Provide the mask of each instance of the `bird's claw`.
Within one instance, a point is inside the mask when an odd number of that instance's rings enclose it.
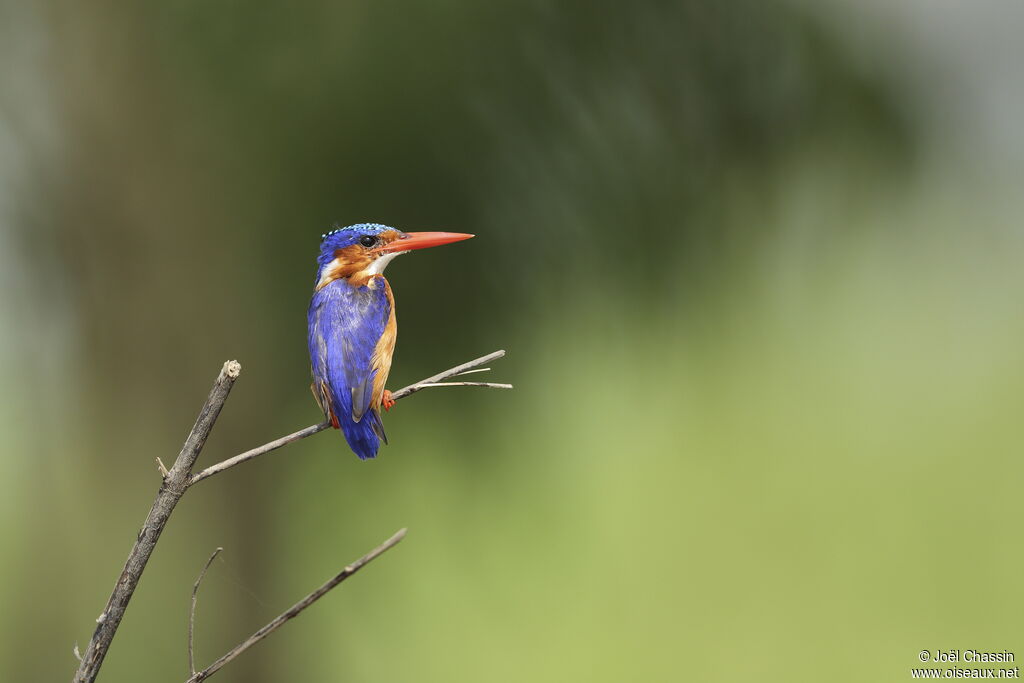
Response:
[[[385,411],[389,411],[395,405],[396,401],[392,397],[390,390],[385,389],[383,393],[382,398],[381,404]]]

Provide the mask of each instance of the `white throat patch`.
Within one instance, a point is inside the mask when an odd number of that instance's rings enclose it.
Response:
[[[384,254],[373,261],[367,271],[372,276],[382,274],[387,266],[395,257],[400,255],[403,252],[393,252]]]

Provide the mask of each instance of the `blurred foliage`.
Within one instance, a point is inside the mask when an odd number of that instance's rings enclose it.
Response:
[[[32,7],[2,4],[4,173],[4,298],[5,430],[10,436],[0,461],[0,574],[7,625],[0,653],[9,680],[50,680],[71,674],[73,642],[83,645],[158,484],[153,457],[173,458],[222,360],[236,356],[245,368],[202,460],[219,459],[318,420],[308,388],[304,322],[319,234],[333,222],[380,221],[403,228],[476,232],[476,240],[400,260],[389,271],[401,320],[394,387],[499,347],[510,350],[492,376],[517,384],[514,392],[433,391],[404,402],[386,419],[391,443],[376,462],[359,463],[336,434],[321,435],[205,483],[187,496],[161,541],[104,667],[103,681],[183,681],[185,627],[190,586],[213,546],[225,546],[200,595],[197,660],[209,661],[402,525],[411,529],[403,545],[219,675],[224,682],[290,680],[818,680],[863,681],[902,675],[925,646],[1004,648],[1023,598],[1013,574],[1022,552],[1006,540],[1005,520],[1018,516],[1014,396],[1024,385],[1016,267],[1020,241],[993,221],[979,242],[958,226],[971,220],[943,188],[922,183],[913,110],[884,74],[865,70],[817,22],[789,4],[752,2],[462,2],[145,3],[56,1]]]

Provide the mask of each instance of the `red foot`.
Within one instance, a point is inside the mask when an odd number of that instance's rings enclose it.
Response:
[[[396,402],[396,401],[391,398],[391,393],[388,389],[384,389],[381,404],[385,411],[390,411],[390,410]]]
[[[338,419],[335,414],[331,411],[330,419],[332,427],[335,429],[340,429],[340,424]]]

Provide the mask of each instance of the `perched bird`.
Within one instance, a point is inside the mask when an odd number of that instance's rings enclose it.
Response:
[[[385,225],[364,223],[333,230],[321,236],[321,247],[317,262],[316,284],[308,311],[308,341],[313,380],[311,388],[317,402],[334,427],[342,430],[351,449],[362,459],[374,458],[382,441],[387,442],[380,415],[380,407],[389,410],[394,403],[385,387],[391,365],[397,330],[393,293],[382,272],[392,259],[411,250],[441,245],[471,238],[471,234],[436,232],[403,232]]]

